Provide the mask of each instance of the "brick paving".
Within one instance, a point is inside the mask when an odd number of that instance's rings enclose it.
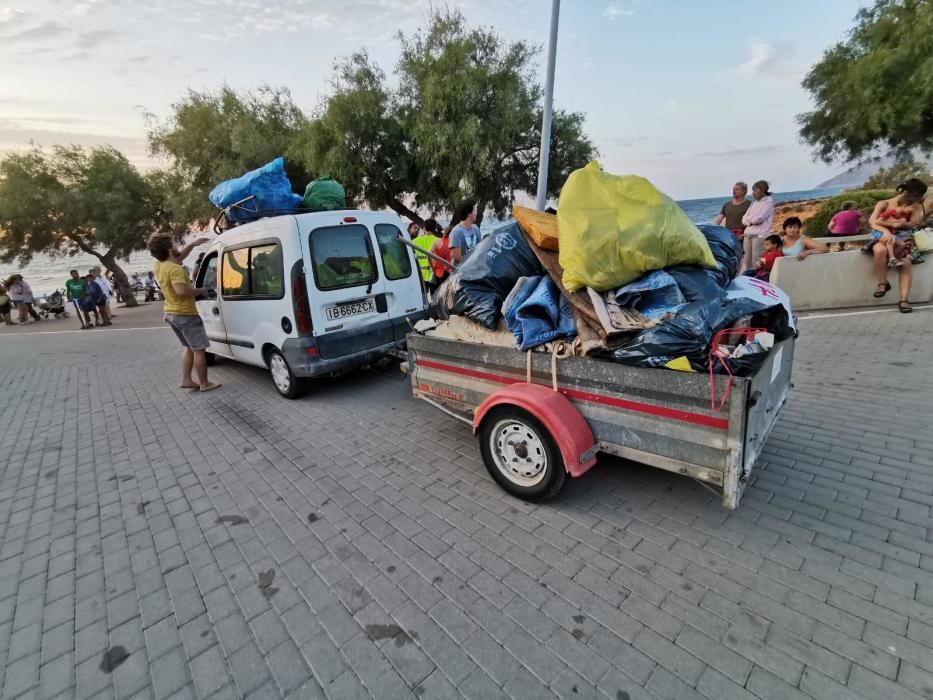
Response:
[[[410,398],[407,382],[393,372],[364,372],[320,383],[298,403],[278,399],[265,372],[232,363],[216,367],[223,390],[193,397],[175,390],[177,348],[170,332],[158,330],[0,336],[0,380],[4,401],[0,469],[0,685],[2,697],[318,697],[711,698],[933,698],[933,370],[933,311],[919,310],[910,317],[891,312],[802,320],[792,396],[736,513],[723,510],[708,492],[688,479],[608,458],[550,504],[528,505],[504,495],[488,478],[467,427]]]

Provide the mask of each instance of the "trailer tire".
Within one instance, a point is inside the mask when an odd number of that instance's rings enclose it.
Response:
[[[561,453],[551,435],[538,419],[523,409],[510,405],[499,405],[490,410],[483,420],[478,432],[482,457],[485,465],[490,474],[503,489],[512,495],[527,501],[542,501],[556,496],[563,488],[567,480],[567,474]]]

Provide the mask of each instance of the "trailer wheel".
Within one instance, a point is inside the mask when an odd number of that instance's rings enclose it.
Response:
[[[539,501],[548,499],[558,494],[566,484],[567,474],[561,454],[549,432],[532,414],[515,406],[501,405],[492,409],[484,418],[479,430],[480,449],[486,468],[499,485],[509,493],[524,500]]]

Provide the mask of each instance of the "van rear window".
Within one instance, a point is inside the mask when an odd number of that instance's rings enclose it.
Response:
[[[316,286],[323,291],[370,284],[376,280],[376,267],[370,240],[369,230],[364,225],[347,225],[317,228],[310,232],[310,248]]]
[[[407,247],[400,240],[402,233],[397,227],[391,224],[376,224],[374,228],[386,277],[390,280],[400,280],[410,277],[412,273],[412,267]]]

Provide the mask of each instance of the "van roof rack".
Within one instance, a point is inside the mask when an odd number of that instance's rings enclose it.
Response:
[[[285,215],[291,215],[307,213],[315,213],[329,210],[318,208],[301,207],[289,209],[264,209],[259,207],[255,196],[251,195],[222,209],[220,213],[215,220],[213,230],[218,235],[239,225],[252,222],[261,218]],[[229,216],[232,211],[240,211],[248,215],[248,220],[238,221]]]

